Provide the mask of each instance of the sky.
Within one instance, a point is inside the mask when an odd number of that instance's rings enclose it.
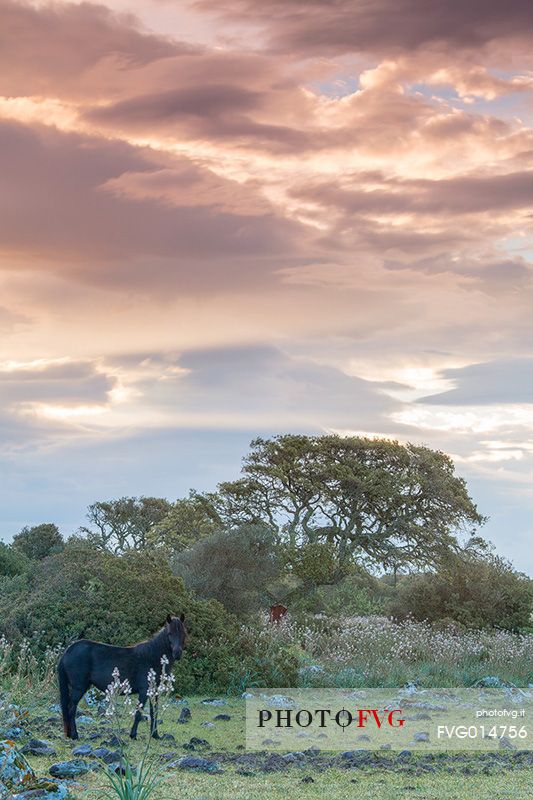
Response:
[[[213,490],[218,481],[236,478],[251,438],[287,432],[356,434],[424,444],[450,453],[481,512],[490,518],[481,532],[519,569],[533,575],[533,103],[533,17],[530,0],[216,0],[110,0],[106,3],[2,1],[0,7],[0,537],[8,541],[22,526],[53,520],[66,535],[78,529],[90,502],[126,495],[184,496],[190,488]]]

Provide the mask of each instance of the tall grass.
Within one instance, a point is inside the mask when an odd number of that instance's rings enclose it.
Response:
[[[444,627],[411,620],[398,623],[385,617],[376,616],[327,618],[318,614],[302,620],[284,619],[280,625],[269,625],[265,620],[260,623],[257,635],[266,643],[273,639],[281,640],[288,647],[300,649],[303,667],[300,671],[301,685],[324,686],[397,686],[412,681],[424,686],[467,686],[486,676],[497,676],[501,681],[523,686],[533,682],[533,634],[522,635],[500,630],[461,630],[452,625]],[[316,665],[315,670],[306,669],[306,665]]]

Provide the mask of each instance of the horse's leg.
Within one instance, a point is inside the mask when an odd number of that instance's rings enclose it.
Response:
[[[78,703],[80,702],[88,687],[74,686],[71,689],[69,709],[70,738],[75,739],[79,739],[76,723],[76,715]]]
[[[160,739],[159,734],[157,728],[158,721],[157,717],[158,705],[156,700],[155,704],[150,698],[150,712],[151,732],[151,736],[155,739]]]
[[[142,712],[138,709],[135,714],[133,725],[130,734],[130,739],[137,739],[137,730],[139,723],[143,718]],[[147,699],[147,688],[138,691],[139,704],[144,707]]]

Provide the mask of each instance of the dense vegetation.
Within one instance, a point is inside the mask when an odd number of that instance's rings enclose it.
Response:
[[[283,436],[269,440],[255,439],[239,480],[221,483],[216,493],[190,495],[173,503],[157,497],[127,498],[93,503],[88,510],[87,523],[66,542],[52,522],[22,529],[10,545],[0,544],[0,635],[38,655],[83,636],[126,645],[152,635],[168,612],[186,612],[191,634],[186,655],[176,669],[181,691],[242,690],[249,685],[290,685],[302,680],[309,659],[318,659],[326,671],[321,678],[334,683],[408,679],[416,658],[409,656],[396,676],[377,674],[370,644],[367,666],[361,649],[342,661],[342,668],[351,670],[344,679],[332,673],[327,654],[338,652],[347,630],[384,630],[409,638],[415,629],[426,642],[428,628],[416,628],[417,620],[454,635],[484,629],[482,651],[501,629],[518,634],[531,632],[532,582],[494,554],[476,531],[483,521],[448,456],[422,447],[359,438]],[[290,607],[290,635],[271,635],[260,617],[275,600]],[[301,631],[313,630],[323,617],[326,621],[316,649]],[[461,665],[465,680],[482,675],[485,668]],[[432,649],[418,644],[414,650],[430,661]],[[519,681],[522,667],[507,672]],[[517,644],[517,659],[528,656]],[[364,624],[349,621],[364,616]]]

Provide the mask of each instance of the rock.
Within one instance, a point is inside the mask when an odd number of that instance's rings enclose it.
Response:
[[[115,734],[113,734],[110,738],[101,742],[102,746],[117,747],[121,747],[123,743],[122,742],[120,738]]]
[[[505,736],[499,739],[499,749],[513,750],[517,750],[516,749],[515,745]]]
[[[324,668],[319,665],[309,665],[307,666],[301,667],[298,671],[301,676],[316,674],[320,674],[324,672]]]
[[[0,741],[0,774],[2,782],[9,788],[13,788],[22,783],[30,782],[35,779],[35,774],[26,760],[20,753],[11,741]]]
[[[302,783],[306,784],[310,784],[315,782],[313,777],[309,776],[304,776],[301,781]]]
[[[49,781],[41,781],[41,786],[38,788],[27,789],[22,792],[11,795],[12,800],[62,800],[68,797],[68,790],[66,786],[60,783]]]
[[[202,701],[201,700],[202,704],[215,706],[219,706],[226,705],[227,703],[226,699],[220,698],[207,698]]]
[[[87,762],[81,759],[75,759],[68,761],[54,764],[49,768],[49,772],[53,777],[62,778],[75,778],[89,772],[93,768]]]
[[[11,742],[0,742],[0,793],[1,797],[8,796],[12,800],[30,800],[30,798],[41,798],[45,800],[62,800],[67,797],[68,792],[65,786],[54,781],[38,778],[24,757]]]
[[[118,751],[112,751],[105,747],[101,747],[93,750],[90,757],[101,760],[107,764],[111,764],[121,760],[121,753]]]
[[[77,717],[76,722],[83,725],[84,724],[94,724],[94,722],[93,718],[87,715],[81,714],[81,715]]]
[[[118,775],[119,774],[125,775],[126,771],[125,767],[123,763],[113,763],[108,766],[108,770]],[[136,771],[136,768],[132,766],[132,771],[135,775]]]
[[[190,709],[187,707],[183,707],[181,710],[180,715],[178,719],[178,723],[183,724],[188,723],[191,719],[192,715]]]
[[[175,737],[170,733],[165,733],[159,737],[160,741],[166,741],[171,743],[175,743]]]
[[[57,756],[56,752],[52,745],[47,741],[36,739],[30,739],[26,745],[20,750],[24,755],[29,754],[35,756]]]
[[[418,732],[416,733],[415,733],[413,738],[414,742],[429,742],[429,733],[425,732]]]
[[[293,709],[295,705],[294,701],[290,698],[282,695],[274,695],[270,696],[265,696],[266,704],[269,706],[279,709]]]
[[[49,706],[48,710],[53,713],[56,714],[57,714],[61,713],[61,709],[59,704],[55,704],[50,706]]]
[[[282,759],[288,763],[296,763],[305,762],[306,758],[304,753],[296,751],[294,752],[289,752],[282,755]]]
[[[210,747],[210,743],[207,740],[194,736],[190,738],[190,744],[197,746],[201,746]]]
[[[93,749],[90,744],[83,744],[76,747],[72,750],[72,754],[76,756],[87,756],[91,754]]]
[[[212,728],[216,726],[213,724],[215,723],[206,721],[201,723],[202,727],[208,728]]]
[[[173,765],[181,769],[191,770],[212,773],[217,773],[221,772],[218,762],[198,756],[184,756],[176,761]]]
[[[214,717],[215,722],[216,721],[229,721],[231,718],[231,716],[227,714],[219,714]]]
[[[21,738],[25,732],[23,728],[18,726],[14,726],[3,732],[3,736],[5,734],[6,739],[11,740],[17,740]]]
[[[243,692],[241,696],[244,700],[254,699],[255,695],[253,693],[249,692]]]
[[[497,676],[486,676],[477,681],[477,685],[489,688],[502,688],[504,685],[500,678]]]

